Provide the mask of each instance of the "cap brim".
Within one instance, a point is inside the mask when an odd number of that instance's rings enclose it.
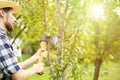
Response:
[[[0,1],[0,8],[5,8],[9,7],[13,9],[14,13],[17,13],[21,11],[22,7],[18,4],[12,1]]]

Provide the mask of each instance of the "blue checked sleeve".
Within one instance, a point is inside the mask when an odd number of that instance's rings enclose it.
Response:
[[[2,72],[3,70],[4,75],[10,76],[12,74],[19,70],[20,68],[18,64],[17,59],[15,56],[11,45],[9,39],[6,34],[0,34],[0,65]]]

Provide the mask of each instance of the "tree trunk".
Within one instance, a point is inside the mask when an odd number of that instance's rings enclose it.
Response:
[[[46,5],[45,4],[46,0],[42,0],[42,4],[43,12],[43,16],[44,28],[44,36],[48,36],[47,21],[46,18],[46,6],[45,8]],[[51,68],[51,63],[49,51],[48,44],[46,45],[47,47],[48,55],[47,56],[47,60],[49,68],[51,75],[51,76],[53,79],[54,80],[55,80],[54,72],[52,66]]]
[[[99,76],[99,73],[102,62],[102,58],[97,58],[95,62],[95,68],[94,72],[95,70],[94,75],[94,79],[92,80],[98,80]]]
[[[58,68],[57,75],[56,75],[58,79],[61,79],[62,75],[60,73],[59,69],[63,68],[61,66],[62,62],[61,64],[62,60],[62,50],[64,37],[64,32],[63,34],[64,30],[64,27],[61,13],[60,6],[60,0],[56,0],[56,16],[58,28],[58,34],[59,38],[58,42],[57,55]]]

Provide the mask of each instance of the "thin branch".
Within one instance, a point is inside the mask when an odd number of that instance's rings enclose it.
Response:
[[[67,13],[69,0],[66,0],[66,2],[64,11],[63,15],[64,13],[64,18],[66,14]]]
[[[46,17],[46,13],[45,0],[42,0],[42,4],[43,12],[43,16],[44,28],[44,36],[47,36],[47,24]],[[52,76],[53,80],[55,80],[53,69],[51,67],[51,62],[50,57],[48,45],[49,46],[47,43],[48,56],[47,54],[47,60],[50,72]]]
[[[24,30],[26,27],[26,23],[22,30],[19,31],[12,42],[12,45],[15,41],[20,35]]]

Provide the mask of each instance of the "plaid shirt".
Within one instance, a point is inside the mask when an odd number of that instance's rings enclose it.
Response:
[[[0,80],[10,80],[10,78],[11,74],[12,74],[19,70],[20,68],[18,64],[17,59],[14,54],[12,46],[10,43],[9,37],[7,35],[0,27]]]

